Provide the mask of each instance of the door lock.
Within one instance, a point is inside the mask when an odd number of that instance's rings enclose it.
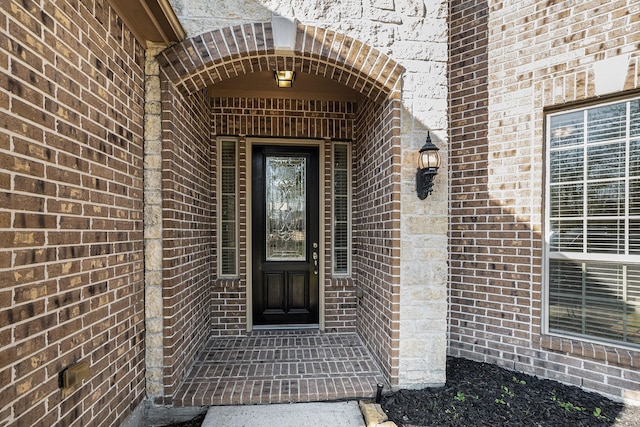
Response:
[[[318,275],[318,260],[319,256],[317,251],[314,251],[312,255],[314,262],[314,275]],[[315,242],[314,244],[314,248],[317,248],[317,244]]]

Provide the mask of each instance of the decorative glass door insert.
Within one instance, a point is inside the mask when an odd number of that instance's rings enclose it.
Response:
[[[265,244],[266,260],[271,261],[302,261],[306,259],[307,237],[307,196],[306,192],[307,184],[307,159],[303,157],[279,156],[267,156],[265,160],[266,186],[265,190],[266,228]]]
[[[319,272],[317,255],[319,234],[319,153],[316,147],[254,145],[252,149],[252,279],[252,305],[254,326],[317,324],[319,320]]]

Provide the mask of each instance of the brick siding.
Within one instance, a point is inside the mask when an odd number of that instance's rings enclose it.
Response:
[[[142,216],[143,51],[105,1],[66,1],[44,2],[42,7],[30,2],[4,1],[0,14],[0,424],[7,426],[57,425],[110,426],[119,424],[144,398],[144,312]],[[69,389],[58,388],[59,372],[80,360],[90,363],[90,378]]]
[[[400,308],[399,304],[400,226],[399,216],[400,206],[400,176],[397,166],[400,148],[394,124],[400,116],[400,106],[398,101],[390,100],[384,106],[369,102],[362,106],[357,121],[358,137],[353,159],[358,159],[354,171],[353,205],[354,269],[357,285],[362,294],[358,304],[357,319],[358,331],[374,357],[390,380],[392,386],[397,385],[399,356],[399,328]]]
[[[341,140],[349,140],[353,138],[353,120],[356,106],[355,102],[323,101],[287,99],[246,98],[213,98],[213,130],[215,135],[243,135],[291,138],[329,138]]]
[[[165,81],[163,85],[162,152],[163,275],[162,294],[164,321],[163,343],[164,361],[163,382],[168,404],[199,350],[209,336],[209,331],[213,260],[212,255],[213,205],[211,171],[212,158],[211,153],[210,130],[211,111],[207,91],[202,91],[185,98],[175,90],[174,86]]]
[[[449,353],[494,363],[517,370],[577,385],[621,399],[639,400],[637,368],[640,360],[640,352],[625,348],[545,335],[542,326],[542,201],[543,185],[544,109],[569,103],[596,99],[592,68],[594,62],[626,52],[633,53],[624,90],[638,89],[639,76],[637,45],[640,38],[640,22],[631,18],[638,15],[638,8],[623,2],[588,3],[580,2],[476,2],[452,1],[450,5],[450,115],[451,127],[450,324]]]

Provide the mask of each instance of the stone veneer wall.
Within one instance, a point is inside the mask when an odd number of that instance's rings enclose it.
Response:
[[[239,164],[239,234],[240,258],[238,279],[217,279],[213,287],[211,324],[213,335],[233,335],[246,333],[247,326],[246,307],[247,289],[246,228],[246,196],[247,184],[246,161],[251,158],[247,153],[246,134],[261,137],[319,139],[325,158],[325,195],[325,253],[323,257],[325,276],[325,330],[331,332],[353,332],[355,328],[355,287],[352,280],[333,278],[331,274],[331,208],[332,204],[331,185],[331,139],[350,140],[354,133],[354,122],[357,106],[356,102],[250,98],[212,98],[212,125],[214,135],[224,135],[239,136],[238,152]],[[215,179],[216,164],[214,146],[212,168]]]
[[[547,335],[542,328],[542,197],[543,189],[544,109],[569,103],[596,99],[594,66],[598,61],[624,54],[630,55],[628,73],[622,85],[625,90],[640,89],[640,24],[638,3],[630,6],[625,2],[549,2],[545,1],[469,2],[457,0],[450,2],[451,222],[450,232],[451,270],[449,353],[495,363],[509,368],[576,385],[621,399],[640,400],[638,366],[640,362],[640,351],[627,348]]]
[[[142,218],[143,50],[105,1],[67,1],[43,2],[4,1],[0,13],[0,424],[4,426],[66,425],[103,426],[119,425],[144,398],[144,307]],[[69,389],[59,388],[59,373],[76,362],[88,362],[90,377]]]

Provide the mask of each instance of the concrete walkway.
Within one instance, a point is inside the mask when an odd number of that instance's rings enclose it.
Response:
[[[235,406],[211,406],[201,427],[299,427],[303,426],[324,427],[365,427],[365,422],[356,400],[346,402],[326,402]]]

